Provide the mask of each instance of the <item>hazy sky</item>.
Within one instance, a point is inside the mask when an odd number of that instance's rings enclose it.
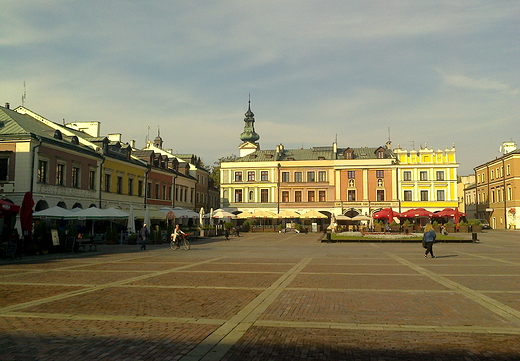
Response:
[[[148,133],[153,140],[159,125],[165,148],[172,148],[178,153],[196,153],[210,166],[218,157],[237,154],[249,93],[262,149],[273,149],[277,143],[292,148],[332,145],[337,135],[339,147],[380,146],[391,138],[394,147],[413,149],[425,144],[434,149],[456,146],[461,176],[473,172],[473,167],[495,158],[503,141],[520,141],[520,1],[487,0],[483,1],[429,0],[253,1],[91,0],[87,1],[27,0],[0,0],[0,104],[20,105],[26,82],[26,107],[53,121],[99,120],[103,134],[122,133],[124,142],[135,138],[138,147],[143,147]]]

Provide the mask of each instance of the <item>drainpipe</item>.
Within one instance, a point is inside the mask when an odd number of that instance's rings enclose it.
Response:
[[[277,202],[277,213],[280,213],[280,173],[281,165],[279,162],[277,165]]]
[[[504,171],[505,164],[504,159],[504,157],[502,157],[502,170],[501,174],[503,179],[503,189],[502,194],[504,201],[504,215],[505,229],[508,229],[508,223],[507,216],[508,218],[507,209],[507,200],[506,183],[506,179]]]
[[[102,209],[102,183],[103,169],[103,165],[105,161],[105,157],[104,156],[99,167],[99,189],[99,208]]]
[[[176,180],[178,176],[176,173],[175,176],[173,178],[173,183],[171,195],[172,203],[172,208],[176,207],[175,206],[175,200],[176,184]]]
[[[39,141],[37,142],[39,143],[34,146],[33,146],[31,154],[31,168],[30,187],[30,191],[32,195],[34,188],[34,180],[36,153],[36,149],[40,147],[42,143],[42,139],[38,136],[34,134],[34,138]]]
[[[147,165],[147,170],[145,173],[145,180],[144,184],[145,188],[144,193],[144,204],[145,208],[147,207],[148,191],[148,175],[151,170],[151,165]]]

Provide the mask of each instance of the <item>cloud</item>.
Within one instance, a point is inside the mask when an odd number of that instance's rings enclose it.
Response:
[[[501,93],[505,95],[515,96],[520,94],[520,88],[516,88],[508,84],[486,78],[477,79],[462,75],[456,75],[442,74],[443,80],[447,85],[460,88],[471,90],[480,91],[486,91],[497,92]]]

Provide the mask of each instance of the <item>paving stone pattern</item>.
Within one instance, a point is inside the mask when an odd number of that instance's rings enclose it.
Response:
[[[424,259],[420,243],[321,243],[317,234],[248,234],[226,241],[221,237],[196,241],[189,251],[172,251],[168,245],[149,245],[146,251],[127,245],[99,246],[97,252],[89,252],[28,257],[21,260],[0,260],[0,360],[179,360],[183,361],[284,360],[520,360],[520,231],[492,231],[479,235],[480,243],[443,243],[434,245],[436,259]]]

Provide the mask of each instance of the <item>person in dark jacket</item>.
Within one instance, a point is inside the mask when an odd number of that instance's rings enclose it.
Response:
[[[146,245],[148,238],[150,234],[146,224],[144,224],[139,233],[139,236],[141,240],[141,250],[146,250]]]
[[[436,239],[436,234],[431,223],[428,223],[425,227],[423,237],[423,241],[425,245],[426,250],[424,256],[426,259],[429,252],[430,256],[431,254],[431,258],[437,258],[434,256],[433,249],[433,245]]]

